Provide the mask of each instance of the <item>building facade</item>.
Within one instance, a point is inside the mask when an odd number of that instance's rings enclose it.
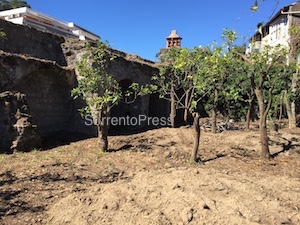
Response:
[[[286,47],[291,50],[291,49],[295,43],[293,43],[293,35],[290,34],[290,28],[296,26],[300,26],[300,2],[296,2],[284,7],[278,11],[276,15],[272,18],[263,26],[258,26],[258,31],[253,35],[249,41],[250,43],[247,49],[246,54],[255,51],[262,51],[263,48],[268,45],[271,46],[281,45]]]
[[[21,8],[13,9],[0,12],[0,18],[13,23],[21,25],[26,25],[37,29],[46,32],[67,36],[77,37],[82,40],[96,41],[101,40],[99,36],[77,25],[72,22],[67,22],[51,17],[47,15],[31,9],[26,7]]]

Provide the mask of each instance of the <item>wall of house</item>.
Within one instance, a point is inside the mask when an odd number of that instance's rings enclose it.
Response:
[[[269,29],[269,35],[264,39],[268,38],[267,41],[268,44],[272,46],[280,45],[288,47],[289,45],[289,37],[288,28],[289,30],[288,23],[288,16],[286,15],[282,15],[270,24]]]
[[[300,2],[295,3],[290,5],[289,7],[285,8],[283,14],[279,11],[273,19],[266,24],[263,29],[263,35],[257,32],[251,39],[251,42],[255,42],[253,46],[250,45],[248,51],[257,50],[261,50],[264,46],[268,45],[275,46],[279,44],[288,47],[295,46],[297,39],[290,35],[289,29],[294,26],[300,26],[300,13],[287,13],[287,11],[292,12],[300,12]]]
[[[299,49],[299,40],[298,42],[299,38],[296,36],[300,34],[295,34],[297,35],[291,35],[290,37],[291,42],[291,46],[293,46],[292,52],[293,51],[299,51],[295,49]],[[294,16],[291,16],[290,19],[290,23],[292,27],[297,26],[299,27],[300,25],[300,15],[298,14],[294,14]],[[296,4],[291,7],[291,11],[300,11],[300,3],[298,3]],[[293,60],[292,58],[291,60]]]

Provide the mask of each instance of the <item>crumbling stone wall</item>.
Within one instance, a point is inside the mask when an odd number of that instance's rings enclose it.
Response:
[[[125,81],[125,83],[130,82],[136,82],[140,84],[147,84],[151,83],[151,77],[158,74],[159,70],[154,62],[140,58],[139,56],[126,53],[113,49],[111,49],[111,54],[115,56],[114,60],[109,63],[108,72],[113,75],[116,80],[121,84]],[[131,104],[127,104],[123,101],[112,109],[111,116],[114,117],[125,117],[127,116],[138,117],[138,115],[143,115],[151,117],[168,117],[168,104],[160,99],[159,99],[157,95],[152,96],[148,95],[139,97]],[[69,67],[76,68],[76,62],[80,60],[83,54],[86,52],[85,43],[77,40],[78,39],[67,39],[65,43],[62,44],[63,49]],[[140,128],[144,126],[142,123],[141,126],[136,128]]]
[[[25,94],[31,110],[31,114],[39,128],[40,134],[42,138],[57,133],[63,133],[74,132],[80,130],[84,133],[94,131],[89,131],[89,128],[82,125],[82,120],[78,112],[78,106],[71,96],[70,91],[76,84],[76,78],[73,70],[69,70],[61,67],[51,61],[37,59],[19,55],[0,52],[0,92],[9,91],[16,91]]]
[[[64,54],[60,45],[66,41],[64,37],[40,31],[26,26],[18,25],[0,19],[0,26],[2,30],[6,33],[6,38],[0,38],[0,49],[6,52],[19,54],[23,54],[32,57],[54,61],[59,65],[66,66],[66,62]]]
[[[6,34],[6,39],[0,38],[0,93],[7,91],[18,92],[24,94],[27,100],[33,118],[38,128],[42,141],[51,134],[74,133],[95,134],[95,128],[84,125],[84,121],[78,113],[78,108],[84,107],[84,102],[72,99],[70,92],[72,88],[77,85],[76,63],[86,50],[85,46],[85,42],[75,38],[67,38],[39,31],[35,29],[24,26],[16,25],[6,21],[0,20],[0,26]],[[143,84],[151,82],[151,76],[158,73],[155,63],[141,58],[137,56],[111,49],[112,54],[116,56],[115,60],[109,65],[109,71],[121,84],[124,80]],[[152,99],[149,106],[150,96],[145,96],[138,99],[134,104],[128,105],[121,103],[118,107],[125,107],[125,109],[115,108],[111,116],[125,116],[127,113],[133,115],[141,114],[151,116],[161,115],[168,111],[157,101]],[[0,119],[0,126],[4,129],[2,120]]]
[[[108,67],[108,72],[114,76],[114,77],[120,84],[124,81],[136,82],[143,85],[151,83],[151,77],[159,73],[159,71],[155,63],[149,60],[142,59],[138,56],[122,52],[114,49],[110,49],[112,55],[114,55],[114,60],[111,61]],[[111,117],[125,117],[129,115],[131,116],[138,117],[138,115],[143,115],[152,117],[159,116],[163,116],[167,117],[168,111],[166,104],[160,104],[160,100],[157,98],[152,102],[151,106],[149,105],[150,99],[150,95],[138,97],[132,104],[127,104],[123,101],[113,108],[111,113]],[[73,68],[76,72],[76,63],[80,60],[87,50],[85,43],[73,38],[69,38],[62,44],[62,48],[65,55],[67,63],[69,68]],[[141,126],[134,127],[138,129],[144,126],[142,123]]]
[[[26,99],[26,95],[19,92],[8,91],[0,93],[0,153],[12,153],[15,151],[29,151],[35,148],[41,148],[41,141],[37,126],[34,122],[29,109]]]

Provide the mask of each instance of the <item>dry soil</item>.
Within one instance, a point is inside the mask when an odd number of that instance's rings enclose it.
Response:
[[[95,138],[72,143],[45,151],[34,150],[29,153],[16,153],[12,155],[0,155],[0,224],[47,224],[51,225],[68,224],[75,225],[100,224],[137,225],[200,224],[231,224],[300,224],[300,130],[281,130],[277,133],[270,131],[270,147],[273,158],[269,161],[261,160],[258,130],[242,131],[228,131],[216,134],[202,132],[199,154],[201,162],[192,164],[189,160],[193,142],[193,130],[190,126],[175,129],[163,128],[131,135],[109,137],[110,151],[106,153],[99,152]]]

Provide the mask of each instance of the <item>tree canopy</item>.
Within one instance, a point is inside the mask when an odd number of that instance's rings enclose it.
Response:
[[[9,0],[11,1],[4,0],[0,0],[0,11],[8,10],[22,7],[26,7],[31,8],[31,7],[26,1],[20,0]]]

